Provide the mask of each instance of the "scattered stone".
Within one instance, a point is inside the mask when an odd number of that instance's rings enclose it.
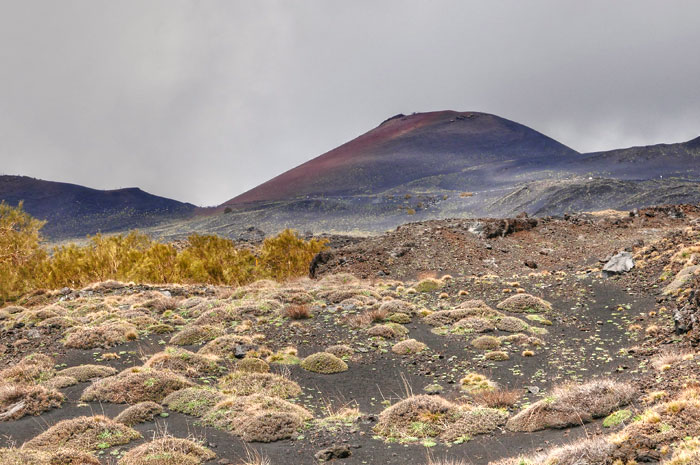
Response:
[[[343,445],[339,446],[334,446],[320,451],[315,454],[315,458],[320,461],[329,461],[335,459],[340,459],[350,457],[352,454],[348,446]]]
[[[603,272],[609,274],[620,274],[625,273],[631,270],[635,266],[635,262],[633,256],[630,252],[620,252],[607,261],[603,268]]]

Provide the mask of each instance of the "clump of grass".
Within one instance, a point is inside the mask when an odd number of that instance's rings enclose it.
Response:
[[[223,369],[218,363],[219,359],[217,356],[191,352],[181,348],[169,347],[162,352],[153,355],[145,362],[144,367],[159,370],[168,370],[188,377],[195,378],[220,374]]]
[[[394,313],[398,313],[410,315],[415,313],[415,307],[410,303],[402,300],[396,299],[392,299],[384,302],[380,305],[379,310],[387,314]]]
[[[160,404],[153,402],[148,401],[144,402],[141,402],[127,408],[120,413],[114,420],[128,426],[132,426],[152,420],[156,415],[163,413],[163,408]]]
[[[61,389],[78,384],[78,380],[72,377],[66,376],[55,376],[48,380],[40,384],[48,389]]]
[[[5,382],[27,384],[37,384],[47,380],[54,376],[55,372],[53,359],[43,354],[36,353],[28,355],[23,358],[16,364],[0,371],[0,378]]]
[[[492,431],[505,422],[505,414],[499,410],[482,407],[473,407],[455,404],[437,396],[419,395],[409,397],[387,408],[380,414],[378,422],[374,429],[377,434],[389,439],[409,442],[424,439],[437,438],[447,442],[453,442],[466,439],[474,435],[486,433]]]
[[[267,362],[285,365],[296,365],[301,363],[301,361],[297,355],[297,349],[293,347],[288,347],[272,354],[267,357]]]
[[[585,439],[577,441],[571,444],[554,448],[548,452],[528,457],[522,456],[504,459],[493,462],[489,465],[594,465],[612,463],[615,465],[625,465],[623,461],[613,462],[611,456],[615,448],[611,443],[604,439],[600,438],[593,439]],[[630,465],[636,462],[626,462]]]
[[[405,336],[409,331],[403,326],[399,324],[393,323],[387,323],[385,324],[379,324],[372,327],[367,330],[367,335],[374,337],[380,337],[386,339],[393,339]]]
[[[491,336],[484,335],[477,338],[471,341],[471,345],[475,348],[481,350],[492,350],[497,349],[501,346],[501,342],[498,338]]]
[[[160,402],[170,393],[193,385],[193,383],[180,375],[166,370],[154,370],[146,368],[129,368],[112,377],[100,379],[84,390],[80,400],[85,402],[94,401],[102,401],[116,403],[128,403],[132,404],[147,401]]]
[[[14,448],[0,448],[0,462],[4,465],[100,465],[100,461],[93,455],[89,453],[65,449],[46,451],[33,450],[25,448],[20,449]]]
[[[472,396],[475,402],[481,405],[492,408],[506,408],[514,406],[522,395],[522,390],[495,388],[493,389],[482,389],[472,393]]]
[[[479,333],[491,332],[495,330],[496,326],[494,321],[490,319],[474,316],[463,318],[453,324],[453,329],[457,331],[461,330]]]
[[[633,413],[629,410],[623,409],[614,412],[607,416],[603,421],[603,425],[605,428],[609,428],[617,426],[623,423],[632,417]]]
[[[279,398],[256,394],[249,396],[231,397],[217,404],[207,412],[202,421],[204,424],[226,430],[249,441],[269,442],[288,438],[302,427],[305,421],[311,419],[312,415],[304,408]]]
[[[566,384],[554,389],[552,395],[533,404],[510,419],[507,424],[508,429],[515,431],[536,431],[548,428],[559,428],[586,423],[600,417],[608,415],[617,408],[631,402],[635,393],[635,389],[626,384],[604,379],[599,379],[583,384]]]
[[[401,355],[410,355],[419,353],[427,349],[427,345],[414,339],[406,339],[406,340],[399,342],[392,347],[392,352]]]
[[[414,287],[418,292],[430,292],[435,291],[441,288],[445,284],[438,279],[432,278],[425,278],[417,283]]]
[[[503,314],[491,308],[480,300],[471,300],[461,303],[456,309],[446,310],[442,310],[434,312],[425,317],[425,322],[431,325],[437,326],[448,325],[468,317],[478,317],[490,319],[495,319],[503,317]]]
[[[87,452],[97,450],[106,449],[113,446],[126,444],[133,440],[141,438],[141,434],[129,427],[103,416],[84,416],[72,419],[60,421],[42,433],[25,443],[24,448],[30,449],[51,451],[60,448],[64,448]]]
[[[163,400],[163,404],[172,410],[194,416],[199,417],[203,416],[212,407],[226,398],[224,394],[214,389],[198,387],[191,387],[176,391],[170,394]]]
[[[485,391],[490,391],[496,388],[494,383],[484,375],[474,372],[468,372],[460,381],[460,385],[462,389],[467,391],[471,393],[475,393]]]
[[[337,345],[330,346],[325,349],[325,352],[332,354],[339,358],[344,359],[349,358],[353,356],[355,352],[353,348],[347,345],[343,344],[339,344]]]
[[[2,384],[0,387],[0,421],[16,420],[26,415],[37,415],[50,409],[60,407],[64,400],[64,396],[60,392],[48,389],[42,386],[36,385]]]
[[[504,310],[516,313],[541,313],[550,311],[552,309],[552,305],[548,302],[540,298],[524,293],[520,293],[512,296],[499,303],[496,307],[500,310]]]
[[[355,315],[351,315],[345,318],[345,322],[352,328],[363,328],[367,327],[373,323],[383,322],[388,317],[388,311],[378,308],[380,309],[371,309]]]
[[[484,358],[487,360],[494,361],[506,361],[510,359],[510,358],[507,352],[503,351],[491,351],[484,354]]]
[[[218,337],[223,335],[223,331],[219,326],[205,325],[188,325],[172,337],[169,342],[170,344],[183,346],[186,345],[192,345],[210,341]]]
[[[215,338],[199,349],[198,354],[215,355],[224,358],[229,358],[236,357],[240,354],[244,354],[251,350],[253,350],[258,347],[250,336],[234,335],[224,335]]]
[[[520,319],[515,317],[506,316],[501,318],[496,321],[496,328],[502,331],[514,333],[526,331],[530,326],[524,321]]]
[[[250,442],[262,442],[266,443],[289,438],[293,436],[303,426],[303,422],[299,416],[293,413],[287,412],[264,412],[256,415],[241,424],[238,431],[243,441]]]
[[[119,460],[118,465],[198,465],[215,458],[216,454],[209,449],[191,440],[166,436],[143,444],[130,450]]]
[[[238,371],[254,373],[268,373],[270,370],[270,366],[265,360],[255,357],[246,357],[241,360],[236,364],[236,368]]]
[[[310,307],[306,304],[294,304],[284,307],[284,315],[292,320],[300,320],[307,319],[311,318],[311,312]]]
[[[126,322],[118,321],[112,321],[96,326],[83,326],[71,328],[67,331],[64,343],[66,347],[79,349],[108,348],[134,340],[138,339],[138,332],[136,326]]]
[[[86,365],[71,367],[61,370],[56,373],[57,376],[66,376],[74,378],[79,382],[85,382],[97,378],[102,378],[111,376],[117,373],[117,370],[111,367],[103,365],[86,364]]]
[[[297,383],[282,376],[271,373],[261,373],[237,371],[222,378],[219,383],[219,388],[223,393],[236,396],[246,396],[254,394],[262,394],[267,396],[285,398],[295,397],[301,394],[301,388]]]
[[[300,366],[305,370],[317,373],[328,374],[340,373],[348,370],[348,365],[341,359],[332,354],[325,352],[319,352],[310,355],[302,360]]]

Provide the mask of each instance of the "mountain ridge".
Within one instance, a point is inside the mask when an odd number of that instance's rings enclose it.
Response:
[[[136,187],[107,190],[94,189],[75,184],[42,180],[26,176],[8,175],[0,175],[0,199],[13,206],[23,201],[25,211],[39,219],[48,221],[43,229],[43,233],[52,239],[59,239],[103,232],[122,231],[130,228],[154,226],[160,222],[186,218],[198,211],[197,206],[150,194]]]

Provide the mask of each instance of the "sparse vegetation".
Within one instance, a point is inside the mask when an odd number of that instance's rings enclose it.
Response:
[[[157,283],[203,283],[229,285],[243,285],[262,278],[283,280],[296,276],[306,275],[311,258],[325,248],[325,241],[313,239],[308,241],[301,239],[292,230],[286,230],[274,237],[267,238],[255,253],[246,249],[238,249],[231,240],[215,236],[190,235],[185,248],[155,242],[144,234],[133,232],[126,235],[94,236],[84,246],[73,244],[56,247],[49,255],[42,247],[43,237],[39,233],[44,223],[25,213],[21,205],[13,207],[1,202],[0,210],[0,301],[12,300],[31,290],[42,288],[57,289],[65,286],[79,288],[91,283],[109,280]]]
[[[348,370],[348,365],[343,360],[332,354],[325,352],[320,352],[309,355],[301,361],[301,367],[308,371],[324,374],[331,374],[343,372]]]
[[[137,424],[152,420],[157,415],[161,414],[164,410],[160,404],[154,402],[146,401],[147,402],[142,402],[127,408],[120,413],[114,420],[128,426],[133,426]]]
[[[164,370],[154,370],[146,368],[129,368],[114,376],[98,380],[86,389],[81,396],[81,401],[104,401],[116,403],[128,403],[132,404],[147,401],[160,402],[170,393],[186,387],[190,387],[193,383],[181,376],[172,372]]]
[[[551,395],[535,403],[513,417],[508,421],[507,426],[511,431],[535,431],[547,428],[559,428],[586,423],[595,418],[606,416],[616,409],[629,403],[635,394],[635,390],[627,384],[602,379],[591,381],[585,384],[568,384],[556,388]]]
[[[199,465],[216,457],[216,455],[209,449],[191,440],[166,436],[141,445],[130,450],[119,460],[118,465]]]
[[[49,451],[64,448],[87,452],[107,448],[117,445],[126,444],[133,440],[141,438],[141,434],[127,426],[103,416],[84,416],[78,418],[60,421],[26,443],[24,448]]]

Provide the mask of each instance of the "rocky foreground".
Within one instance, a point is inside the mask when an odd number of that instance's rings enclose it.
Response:
[[[348,464],[463,463],[478,464],[564,464],[698,463],[700,455],[700,360],[695,347],[700,338],[700,210],[686,206],[531,220],[447,220],[406,225],[388,234],[343,245],[317,257],[312,267],[314,277],[283,283],[260,281],[241,288],[183,285],[154,286],[104,281],[81,289],[36,292],[1,310],[0,464],[116,464],[124,465],[227,464],[311,464],[329,460]],[[616,255],[623,268],[602,270]]]

